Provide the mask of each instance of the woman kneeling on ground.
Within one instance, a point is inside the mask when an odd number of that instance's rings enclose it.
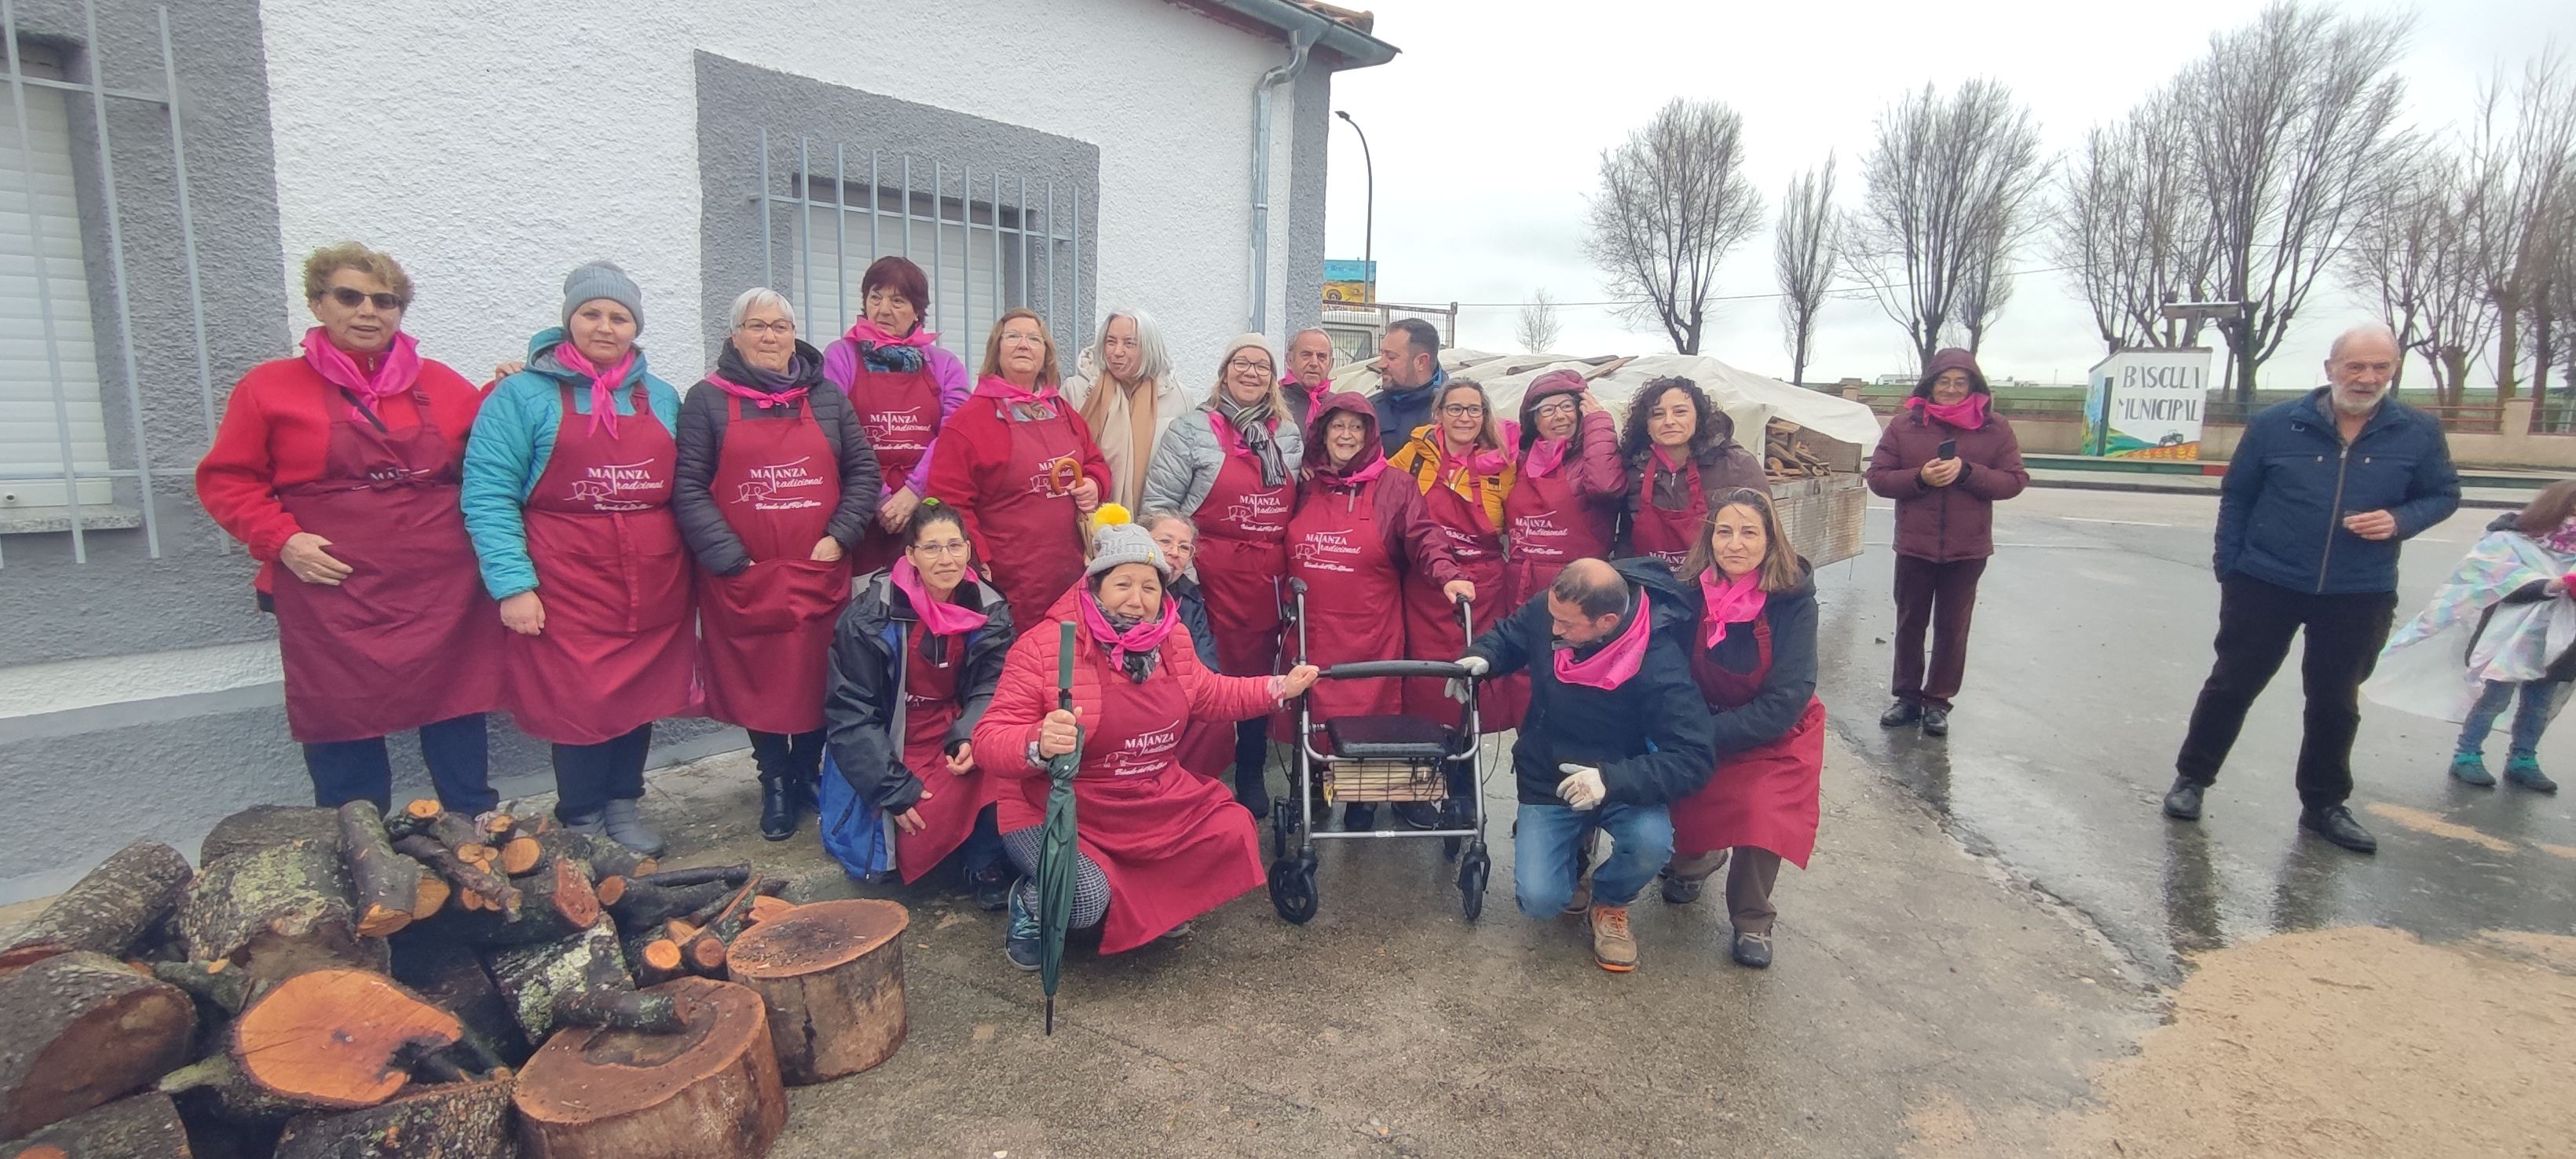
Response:
[[[1725,888],[1735,930],[1731,956],[1742,966],[1763,969],[1771,963],[1772,889],[1783,859],[1804,868],[1815,844],[1819,813],[1825,712],[1816,697],[1816,604],[1812,570],[1784,537],[1768,494],[1745,487],[1724,494],[1708,516],[1679,576],[1702,597],[1699,637],[1691,651],[1693,674],[1714,714],[1717,772],[1702,790],[1673,804],[1674,852],[1662,875],[1665,901],[1683,905],[1697,900],[1704,880],[1732,860]]]
[[[1313,684],[1317,670],[1303,665],[1282,676],[1225,677],[1208,670],[1193,651],[1163,590],[1174,574],[1154,540],[1116,505],[1103,506],[1083,579],[1026,629],[1010,652],[993,702],[973,736],[978,760],[1005,782],[996,805],[1004,849],[1025,877],[1012,891],[1006,954],[1022,970],[1038,969],[1041,937],[1035,882],[1053,757],[1080,751],[1074,783],[1079,843],[1071,927],[1102,926],[1101,953],[1123,952],[1162,936],[1186,934],[1190,920],[1265,882],[1255,820],[1220,784],[1184,771],[1176,759],[1183,733],[1193,720],[1231,721],[1264,715]],[[1073,711],[1057,709],[1057,674],[1063,624],[1074,627]]]

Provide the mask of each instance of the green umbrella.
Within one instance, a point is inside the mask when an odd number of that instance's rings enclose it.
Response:
[[[1079,731],[1074,751],[1051,758],[1049,766],[1051,785],[1043,830],[1038,875],[1039,906],[1042,929],[1040,974],[1045,997],[1045,1033],[1051,1036],[1064,947],[1073,906],[1076,859],[1076,810],[1072,781],[1081,760]],[[1076,625],[1069,620],[1061,624],[1058,671],[1059,709],[1074,710],[1072,691],[1076,640]]]

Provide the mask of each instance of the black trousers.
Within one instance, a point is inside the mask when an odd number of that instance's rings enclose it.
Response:
[[[1236,722],[1234,782],[1238,801],[1264,802],[1268,800],[1266,770],[1269,747],[1270,717],[1263,716]]]
[[[1894,594],[1897,617],[1892,694],[1897,699],[1947,711],[1963,684],[1968,639],[1979,582],[1989,560],[1981,558],[1940,563],[1901,554],[1895,559]],[[1931,637],[1929,670],[1925,662],[1927,629]]]
[[[418,731],[419,746],[441,804],[449,810],[470,816],[496,808],[499,798],[489,784],[488,738],[485,714],[476,713],[423,725]],[[352,800],[369,800],[390,812],[391,770],[385,737],[302,745],[317,807],[334,807]]]
[[[559,796],[557,818],[568,822],[597,816],[612,799],[640,799],[643,794],[643,770],[653,730],[649,722],[620,737],[590,745],[553,745],[552,759]]]
[[[2223,579],[2214,667],[2199,696],[2175,766],[2181,776],[2204,786],[2213,783],[2242,728],[2248,709],[2282,665],[2294,635],[2306,630],[2302,677],[2305,700],[2303,739],[2296,770],[2296,784],[2303,803],[2310,809],[2342,804],[2351,794],[2350,755],[2360,718],[2357,689],[2368,678],[2393,625],[2395,592],[2314,595],[2238,575]]]
[[[811,787],[818,776],[824,751],[824,730],[818,729],[809,732],[786,734],[747,730],[760,781],[782,780],[790,785]]]

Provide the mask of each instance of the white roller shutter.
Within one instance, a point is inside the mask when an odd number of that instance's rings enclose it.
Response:
[[[109,466],[68,124],[68,94],[56,89],[23,85],[29,132],[22,141],[5,89],[0,87],[0,516],[23,511],[60,511],[67,503],[63,447],[67,434],[74,469],[104,472]],[[84,505],[109,502],[110,485],[101,478],[78,484]],[[59,69],[22,54],[27,75],[59,77]],[[61,408],[45,330],[48,314],[60,373]],[[28,194],[33,189],[35,219],[30,221]]]
[[[971,373],[980,365],[985,337],[1000,310],[995,307],[997,286],[1004,304],[1016,304],[1017,285],[1001,286],[990,206],[978,203],[972,230],[954,221],[955,208],[943,211],[952,219],[936,226],[924,216],[910,220],[911,249],[906,253],[904,220],[891,216],[881,219],[877,232],[879,250],[870,251],[869,208],[863,202],[846,212],[835,235],[835,209],[828,205],[808,207],[809,233],[782,268],[794,268],[807,252],[812,257],[810,301],[804,277],[774,288],[798,303],[802,336],[819,348],[844,334],[863,306],[860,281],[869,265],[880,255],[906,256],[929,275],[935,305],[927,324],[939,334],[939,344],[959,356]],[[901,198],[891,192],[883,199],[890,212]],[[1018,243],[1016,235],[1001,238],[1005,248]]]

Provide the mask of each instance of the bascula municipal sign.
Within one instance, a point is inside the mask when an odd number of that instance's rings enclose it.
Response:
[[[2207,348],[2123,350],[2107,358],[2089,373],[2084,454],[2101,457],[2179,460],[2197,460],[2210,381],[2211,353]]]

